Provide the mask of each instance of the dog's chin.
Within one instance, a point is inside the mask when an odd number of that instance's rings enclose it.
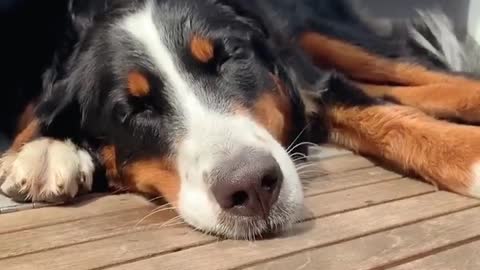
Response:
[[[216,211],[205,211],[205,209],[194,212],[184,212],[180,206],[179,213],[185,222],[193,228],[204,233],[222,238],[238,240],[256,240],[270,237],[290,229],[294,223],[298,222],[302,218],[303,208],[303,200],[287,200],[283,201],[278,201],[271,210],[267,218],[256,216],[240,216],[232,214],[227,211],[216,209]],[[200,216],[198,212],[209,213],[211,215],[204,215]],[[290,195],[285,197],[292,198]]]
[[[251,217],[241,217],[232,215],[227,212],[225,212],[220,215],[218,224],[211,232],[207,232],[221,237],[238,240],[256,240],[276,235],[288,230],[293,226],[293,224],[299,220],[300,207],[286,207],[278,205],[277,207],[273,208],[270,214],[267,218]]]

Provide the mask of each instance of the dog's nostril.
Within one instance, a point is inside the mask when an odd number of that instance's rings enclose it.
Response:
[[[235,192],[232,196],[232,207],[241,206],[243,206],[247,204],[249,196],[248,195],[245,191],[237,191],[239,192]]]

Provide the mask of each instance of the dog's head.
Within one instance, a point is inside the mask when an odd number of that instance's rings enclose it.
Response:
[[[45,96],[38,112],[50,126],[66,112],[77,114],[83,131],[107,145],[102,152],[111,178],[117,177],[139,191],[161,195],[174,206],[186,222],[199,229],[229,237],[243,238],[286,227],[298,219],[303,203],[302,186],[291,155],[301,149],[288,152],[287,148],[306,132],[305,105],[302,101],[295,76],[280,56],[280,48],[272,43],[267,28],[254,13],[240,5],[241,1],[146,0],[138,1],[106,1],[105,11],[92,17],[78,19],[80,39],[62,74]]]

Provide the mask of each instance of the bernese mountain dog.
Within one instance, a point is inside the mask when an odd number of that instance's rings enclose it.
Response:
[[[162,196],[186,222],[197,229],[226,237],[245,238],[283,230],[302,217],[303,189],[298,163],[307,154],[309,144],[333,143],[418,175],[442,188],[470,196],[480,197],[480,128],[473,126],[480,121],[480,81],[460,68],[464,57],[458,39],[448,45],[432,31],[432,24],[442,22],[424,13],[424,24],[396,23],[382,24],[363,16],[346,0],[48,0],[15,0],[1,7],[2,60],[1,129],[14,140],[0,161],[1,192],[19,201],[66,201],[86,192],[110,189]]]

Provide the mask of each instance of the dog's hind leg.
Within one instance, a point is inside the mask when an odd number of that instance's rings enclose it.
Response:
[[[401,104],[415,107],[433,116],[440,118],[455,119],[471,123],[480,123],[480,81],[465,77],[460,75],[437,71],[433,71],[421,65],[383,57],[370,53],[363,49],[354,45],[325,36],[320,33],[304,33],[298,41],[305,52],[310,56],[317,65],[333,68],[344,73],[348,77],[363,83],[358,86],[371,96],[389,99]]]
[[[474,85],[466,83],[462,84],[453,84],[449,83],[439,84],[433,84],[422,86],[393,86],[358,83],[357,86],[370,96],[387,100],[399,104],[415,107],[432,116],[440,119],[457,120],[467,123],[480,124],[480,85]]]
[[[373,54],[362,48],[343,41],[337,40],[315,32],[307,32],[300,36],[298,40],[300,46],[313,60],[318,65],[333,68],[356,80],[380,84],[386,84],[408,86],[418,86],[442,83],[456,83],[469,81],[474,82],[459,75],[449,74],[430,70],[422,65],[400,61]]]
[[[356,95],[360,91],[343,79],[332,78],[335,82],[330,83],[337,88],[324,96],[328,107],[331,128],[330,141],[363,154],[371,156],[388,163],[406,172],[413,172],[428,181],[436,183],[439,187],[470,196],[480,197],[480,128],[472,126],[459,125],[435,119],[412,107],[388,104],[371,99],[369,103],[367,97],[352,99],[352,95]]]

